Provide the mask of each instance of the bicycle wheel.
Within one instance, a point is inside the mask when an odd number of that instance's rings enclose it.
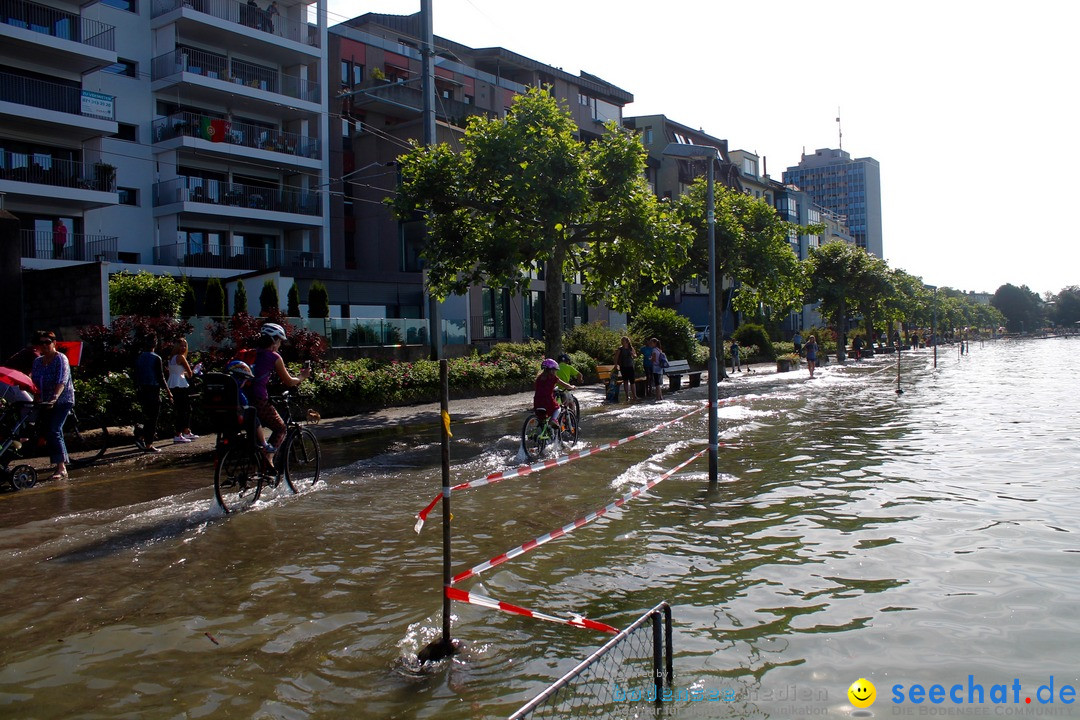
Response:
[[[294,493],[300,492],[303,488],[314,485],[319,479],[321,460],[321,453],[318,441],[313,432],[306,428],[300,428],[287,437],[283,455],[285,464],[284,473],[287,484]]]
[[[546,439],[543,432],[544,428],[544,423],[534,414],[530,414],[523,425],[522,432],[522,446],[529,461],[533,462],[537,461],[544,451],[546,444]]]
[[[72,465],[87,465],[99,459],[105,452],[109,443],[109,430],[104,424],[86,422],[82,424],[75,414],[71,413],[65,421],[64,428],[64,441],[70,455],[79,455],[79,457],[71,457]]]
[[[578,434],[578,420],[576,415],[573,410],[566,407],[560,420],[560,441],[563,446],[573,446],[576,442]]]
[[[245,509],[257,501],[261,492],[263,480],[259,457],[254,449],[227,449],[221,456],[215,468],[214,485],[216,499],[220,507],[227,513]]]

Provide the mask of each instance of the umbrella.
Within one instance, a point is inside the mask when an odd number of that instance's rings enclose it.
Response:
[[[13,386],[22,388],[32,393],[37,393],[37,387],[29,376],[17,370],[4,367],[0,367],[0,382]]]

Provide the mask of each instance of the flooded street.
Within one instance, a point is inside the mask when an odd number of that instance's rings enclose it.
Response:
[[[1050,678],[1079,687],[1080,581],[1077,576],[1080,409],[1070,360],[1080,348],[1076,338],[974,344],[968,356],[942,347],[936,371],[929,349],[903,355],[898,397],[895,356],[822,369],[813,381],[801,372],[752,375],[721,386],[720,433],[720,484],[710,491],[705,457],[598,521],[461,583],[461,589],[562,617],[575,613],[621,628],[664,599],[673,605],[676,687],[735,689],[738,700],[709,707],[708,717],[848,716],[847,686],[862,676],[878,684],[877,717],[889,715],[890,686],[943,682],[1022,683],[1032,691]],[[323,482],[297,497],[283,487],[265,492],[253,510],[226,518],[213,502],[211,466],[193,465],[131,476],[105,468],[0,499],[0,718],[504,718],[607,640],[607,635],[455,603],[453,628],[464,649],[453,661],[420,669],[414,656],[441,628],[441,517],[437,508],[421,534],[414,533],[415,515],[438,493],[440,483],[438,427],[400,427],[355,441],[325,442]],[[549,470],[453,494],[455,574],[603,506],[684,461],[707,443],[706,414],[701,412],[631,443]],[[452,482],[463,482],[517,466],[522,412],[495,419],[453,424]],[[689,413],[707,397],[703,387],[669,394],[666,401],[585,407],[579,448],[611,442]],[[799,714],[785,694],[790,687],[814,696]],[[645,708],[611,708],[614,717],[647,717]]]

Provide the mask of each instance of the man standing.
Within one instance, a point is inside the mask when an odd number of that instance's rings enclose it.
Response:
[[[803,339],[800,331],[796,330],[796,331],[792,339],[794,347],[794,352],[797,354],[801,354],[803,343]]]
[[[62,259],[67,242],[68,231],[66,226],[62,220],[58,218],[54,223],[53,232],[53,259]]]

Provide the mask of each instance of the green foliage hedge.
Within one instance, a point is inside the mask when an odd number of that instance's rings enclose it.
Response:
[[[763,326],[756,324],[748,323],[742,325],[735,331],[734,336],[741,346],[747,347],[753,345],[757,346],[758,355],[768,360],[776,360],[776,352],[770,339]]]
[[[649,338],[654,337],[658,338],[665,353],[670,360],[683,359],[693,362],[695,350],[699,345],[695,338],[692,322],[672,309],[651,306],[642,309],[634,317],[629,328],[631,337],[636,347],[640,347]],[[610,352],[614,354],[614,347]]]

